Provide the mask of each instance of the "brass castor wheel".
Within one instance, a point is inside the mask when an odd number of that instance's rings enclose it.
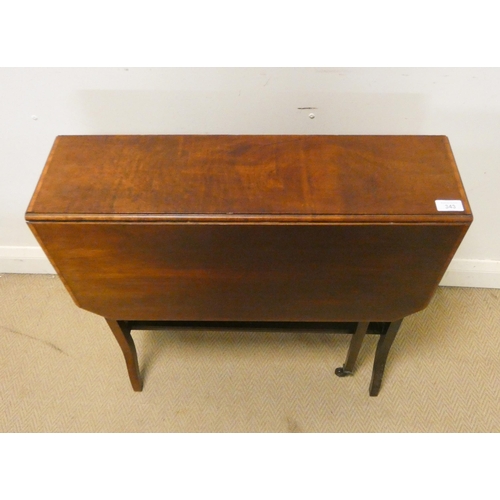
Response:
[[[335,369],[335,374],[340,377],[344,377],[349,375],[353,375],[351,371],[347,371],[343,368],[345,367],[339,367]]]

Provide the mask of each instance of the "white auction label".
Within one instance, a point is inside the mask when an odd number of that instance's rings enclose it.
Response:
[[[460,200],[435,200],[435,203],[438,211],[464,211],[464,207],[462,201]]]

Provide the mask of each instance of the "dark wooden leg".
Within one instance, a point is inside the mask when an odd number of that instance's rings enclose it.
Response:
[[[358,322],[356,330],[352,337],[349,348],[346,360],[343,366],[336,369],[335,374],[340,377],[352,374],[356,360],[369,325],[369,322]]]
[[[385,367],[388,355],[393,342],[403,320],[403,319],[391,322],[387,331],[385,334],[381,335],[376,350],[372,377],[369,390],[370,396],[377,396],[380,390]]]
[[[131,330],[126,321],[114,320],[105,318],[109,326],[120,346],[124,355],[129,376],[134,391],[142,391],[143,385],[140,375],[136,349],[133,339],[130,333]]]

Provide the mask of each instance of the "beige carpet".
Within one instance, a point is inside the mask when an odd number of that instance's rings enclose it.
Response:
[[[405,320],[391,351],[380,395],[375,398],[368,397],[368,389],[377,337],[369,335],[362,348],[355,376],[341,379],[334,375],[334,369],[343,363],[350,336],[322,334],[158,331],[134,332],[145,383],[143,393],[134,393],[130,386],[121,352],[103,318],[76,308],[57,276],[4,274],[0,278],[0,432],[426,432],[498,432],[500,428],[500,289],[441,288],[427,309]]]

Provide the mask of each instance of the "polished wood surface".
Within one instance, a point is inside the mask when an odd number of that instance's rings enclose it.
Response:
[[[126,321],[105,318],[120,347],[124,356],[130,381],[134,391],[139,392],[143,390],[143,382],[140,376],[139,364],[135,345],[131,335],[131,329]]]
[[[443,216],[436,210],[435,199],[461,199],[466,211],[447,215],[448,219],[470,219],[470,210],[447,138],[443,136],[193,136],[61,136],[57,138],[28,211],[28,218],[48,218],[61,217],[78,220],[92,220],[100,215],[115,216],[124,220],[135,215],[143,218],[199,216],[203,221],[217,215],[234,220],[244,215],[274,220],[282,216],[309,218],[336,216],[367,216],[389,222],[391,216],[411,220],[411,216]]]
[[[460,224],[450,225],[402,224],[284,225],[144,223],[60,223],[38,222],[32,227],[78,305],[83,308],[106,317],[128,320],[331,321],[392,321],[424,308],[432,296],[467,226]]]
[[[142,385],[131,329],[178,324],[288,324],[297,326],[338,322],[357,325],[341,376],[351,373],[370,321],[385,324],[376,354],[370,394],[378,395],[389,351],[403,317],[426,307],[473,219],[447,137],[440,136],[173,136],[60,136],[56,140],[27,211],[26,220],[77,305],[105,317],[122,350],[133,389],[140,392]],[[442,212],[437,209],[435,200],[461,200],[464,211]]]

